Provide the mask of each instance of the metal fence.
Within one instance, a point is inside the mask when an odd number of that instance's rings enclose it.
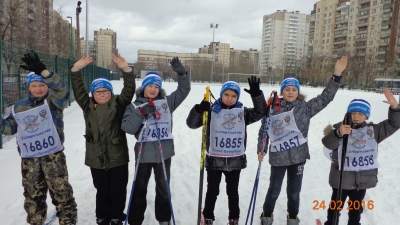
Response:
[[[20,68],[20,65],[25,63],[21,59],[25,53],[33,52],[34,50],[25,48],[0,40],[0,54],[1,58],[0,69],[0,113],[3,118],[7,117],[11,112],[12,106],[18,101],[27,97],[28,95],[28,90],[26,86],[26,80],[28,72]],[[75,62],[73,60],[46,53],[35,51],[39,56],[41,61],[44,63],[49,71],[57,73],[63,80],[70,90],[70,100],[69,104],[75,100],[71,86],[69,71]],[[87,65],[82,71],[84,75],[84,81],[87,92],[89,92],[92,80],[98,77],[104,77],[108,79],[110,78],[110,70],[92,65]],[[2,148],[3,139],[3,135],[0,135],[0,148]]]

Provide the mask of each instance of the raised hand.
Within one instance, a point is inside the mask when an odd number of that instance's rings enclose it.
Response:
[[[83,56],[82,58],[77,61],[74,65],[71,70],[75,71],[79,71],[80,70],[92,62],[93,62],[93,61],[92,57],[88,56]]]
[[[251,95],[251,97],[256,97],[260,95],[261,94],[260,87],[260,79],[255,76],[250,76],[252,77],[248,78],[248,81],[250,89],[249,90],[245,88],[244,91],[245,91]]]
[[[39,57],[35,51],[32,56],[32,53],[24,54],[24,57],[20,58],[25,62],[26,65],[20,65],[21,68],[29,71],[33,71],[35,74],[40,75],[43,70],[47,70],[46,66],[41,62]]]
[[[347,56],[343,56],[339,59],[338,59],[335,65],[334,70],[334,75],[339,76],[341,76],[342,73],[345,69],[347,65],[348,61],[348,57]]]
[[[185,68],[179,60],[179,58],[178,57],[174,57],[171,61],[170,63],[171,65],[173,70],[177,73],[179,74],[177,75],[184,75],[186,72]]]
[[[121,54],[118,54],[118,57],[113,54],[112,55],[112,59],[118,66],[118,67],[124,71],[128,70],[129,68],[128,64],[124,58],[119,55]]]
[[[399,104],[398,103],[392,92],[386,89],[383,91],[385,96],[388,99],[383,101],[384,102],[391,105],[389,106],[394,109],[398,107]]]

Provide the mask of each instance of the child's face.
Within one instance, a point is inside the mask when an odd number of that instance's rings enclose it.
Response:
[[[360,112],[353,112],[351,113],[352,121],[353,123],[360,124],[366,121],[367,119],[367,118],[365,114]]]
[[[229,89],[225,91],[222,95],[221,99],[224,104],[228,106],[234,105],[237,101],[238,100],[238,96],[236,92],[232,90],[229,90]]]
[[[28,89],[30,92],[32,96],[37,97],[42,97],[47,94],[48,90],[48,86],[45,83],[37,81],[34,81],[29,84]]]
[[[98,88],[100,89],[96,89],[93,93],[94,100],[98,103],[96,104],[100,104],[100,105],[108,103],[110,100],[112,95],[110,90],[105,88]]]
[[[296,100],[299,95],[297,87],[293,86],[286,86],[282,91],[282,95],[284,100],[288,102],[292,102]]]
[[[158,95],[160,91],[160,87],[158,85],[154,84],[150,84],[146,86],[144,90],[144,97],[150,98],[154,98]]]

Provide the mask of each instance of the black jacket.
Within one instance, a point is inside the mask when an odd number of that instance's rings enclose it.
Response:
[[[213,170],[225,170],[223,171],[239,170],[247,167],[246,155],[234,157],[226,157],[206,156],[205,165],[206,169]],[[245,130],[245,137],[244,144],[246,149],[247,136],[247,132],[246,127],[250,124],[260,120],[265,115],[266,111],[266,101],[262,92],[259,96],[252,98],[254,108],[244,108]],[[195,110],[197,105],[195,105],[191,110],[186,121],[188,127],[194,129],[198,128],[202,126],[202,113]],[[211,114],[212,106],[209,111],[207,137],[211,136],[210,135],[210,128]],[[209,138],[207,138],[206,143],[206,148],[208,152],[209,146]],[[228,108],[222,104],[223,108]]]

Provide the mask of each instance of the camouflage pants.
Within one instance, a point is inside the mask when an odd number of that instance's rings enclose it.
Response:
[[[24,189],[24,196],[25,198],[24,207],[27,214],[27,223],[34,225],[41,225],[45,222],[47,213],[47,206],[46,202],[47,194],[47,190],[49,190],[52,202],[56,207],[57,215],[60,225],[75,224],[77,220],[77,205],[73,196],[72,186],[68,183],[68,173],[66,163],[66,156],[62,151],[57,153],[37,158],[23,158],[21,163],[22,175],[22,182]]]

